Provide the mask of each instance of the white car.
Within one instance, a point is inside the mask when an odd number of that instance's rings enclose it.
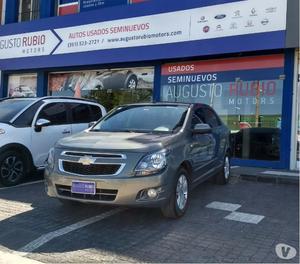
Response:
[[[11,96],[12,97],[36,97],[36,93],[29,87],[25,85],[21,85],[13,89]]]
[[[101,105],[91,101],[66,97],[44,97],[42,98],[7,98],[0,100],[0,180],[3,185],[8,186],[12,186],[18,184],[31,172],[35,169],[43,169],[45,165],[49,151],[59,139],[82,131],[88,128],[90,123],[98,120],[107,113],[105,108]]]

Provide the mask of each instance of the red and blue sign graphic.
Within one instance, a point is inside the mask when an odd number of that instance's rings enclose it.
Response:
[[[267,115],[274,115],[281,114],[284,66],[284,57],[281,53],[277,55],[272,55],[237,58],[179,63],[180,64],[166,64],[162,67],[161,90],[161,100],[175,102],[202,103],[210,105],[216,109],[219,114],[224,115],[246,114],[250,115],[256,113],[259,106],[260,114]]]
[[[69,14],[73,14],[78,13],[79,4],[78,1],[70,0],[59,0],[58,11],[58,15],[61,16]]]

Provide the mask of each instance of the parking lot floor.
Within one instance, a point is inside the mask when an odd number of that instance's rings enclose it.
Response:
[[[219,186],[212,183],[205,183],[193,190],[188,211],[185,216],[177,220],[165,219],[157,209],[113,207],[83,204],[70,208],[66,208],[57,200],[48,198],[45,193],[43,183],[39,182],[23,186],[0,189],[0,252],[9,253],[45,263],[77,263],[154,262],[237,263],[272,263],[276,262],[299,263],[299,252],[290,260],[281,259],[276,253],[275,249],[278,244],[283,243],[299,250],[299,187],[295,185],[265,183],[246,181],[237,178],[233,178],[227,186]]]

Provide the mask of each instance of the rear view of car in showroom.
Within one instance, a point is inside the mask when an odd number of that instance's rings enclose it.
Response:
[[[215,177],[217,184],[224,184],[228,182],[230,171],[229,130],[222,122],[213,109],[205,105],[158,103],[150,104],[136,104],[117,107],[92,127],[84,132],[62,139],[50,150],[45,173],[45,187],[49,196],[58,198],[63,204],[72,205],[81,202],[115,205],[137,206],[160,207],[166,217],[176,218],[182,216],[186,211],[192,188],[211,177]]]
[[[0,180],[3,185],[10,186],[18,184],[31,172],[36,168],[40,169],[44,168],[48,153],[51,147],[61,138],[81,131],[88,128],[90,122],[99,120],[106,112],[103,106],[90,101],[70,98],[48,97],[42,98],[7,98],[0,101]]]

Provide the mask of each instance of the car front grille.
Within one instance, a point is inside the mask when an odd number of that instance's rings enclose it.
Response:
[[[84,165],[80,163],[76,162],[68,161],[62,161],[62,168],[65,172],[79,175],[88,176],[92,176],[111,175],[115,175],[120,170],[121,166],[121,164],[96,164]]]
[[[83,157],[87,155],[93,158],[103,158],[120,159],[125,159],[126,156],[122,154],[114,154],[96,153],[84,153],[78,152],[64,151],[62,155],[66,156],[77,157]]]
[[[119,190],[105,189],[96,189],[96,193],[95,195],[89,194],[83,194],[73,193],[71,192],[71,188],[70,186],[60,185],[56,185],[56,188],[58,195],[62,196],[67,197],[85,200],[98,201],[114,201],[116,198],[118,191]]]

